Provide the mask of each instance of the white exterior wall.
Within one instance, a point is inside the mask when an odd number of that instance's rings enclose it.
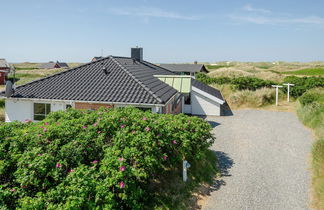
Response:
[[[192,91],[191,94],[191,110],[193,115],[209,115],[220,116],[221,114],[221,105],[218,103],[194,91]]]
[[[19,101],[8,99],[6,99],[5,104],[5,121],[7,122],[11,122],[16,120],[19,121],[31,120],[33,117],[32,112],[33,114],[33,103],[30,101]]]
[[[5,121],[7,122],[11,122],[16,120],[18,121],[33,120],[34,113],[34,103],[46,103],[51,104],[51,112],[55,111],[64,110],[66,109],[66,105],[71,104],[70,102],[62,102],[44,101],[40,101],[34,100],[36,101],[28,100],[10,99],[6,99],[5,106]]]
[[[190,114],[192,114],[192,105],[188,105],[184,104],[183,107],[183,113]]]

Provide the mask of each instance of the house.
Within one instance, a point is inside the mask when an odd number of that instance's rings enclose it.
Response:
[[[46,69],[62,68],[69,68],[68,64],[66,63],[61,62],[57,61],[56,62],[50,61],[51,62],[41,64],[39,68]]]
[[[105,57],[100,56],[98,57],[93,57],[91,61],[92,62],[96,61]]]
[[[8,74],[10,71],[10,66],[4,58],[0,58],[0,85],[4,85],[6,82],[6,78]]]
[[[95,109],[102,107],[115,108],[129,106],[134,106],[144,110],[149,110],[156,113],[175,114],[181,113],[185,111],[185,104],[184,99],[190,97],[191,104],[186,104],[187,113],[208,114],[208,110],[201,111],[202,108],[215,109],[214,114],[219,115],[221,106],[215,103],[222,104],[222,99],[216,100],[210,90],[187,75],[179,75],[166,69],[143,60],[143,48],[132,48],[132,57],[109,56],[97,61],[92,62],[23,85],[16,88],[14,94],[6,99],[6,108],[5,112],[6,122],[17,120],[19,121],[32,120],[36,121],[44,119],[48,113],[53,111],[64,110],[71,107],[77,109]],[[4,97],[4,91],[0,94]]]
[[[195,73],[199,72],[204,73],[208,73],[208,71],[205,66],[204,64],[199,64],[196,62],[193,64],[161,64],[160,66],[164,68],[168,69],[171,71],[185,75],[189,75],[194,77],[195,75]]]

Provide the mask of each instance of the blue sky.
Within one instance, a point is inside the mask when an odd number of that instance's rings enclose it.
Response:
[[[144,47],[144,56],[146,60],[158,63],[191,62],[195,60],[203,62],[211,62],[227,60],[246,61],[313,61],[324,60],[324,1],[288,0],[247,1],[199,0],[95,0],[0,0],[0,57],[4,57],[10,62],[21,62],[26,61],[43,62],[51,60],[57,60],[69,62],[87,62],[94,56],[100,55],[103,48],[104,55],[113,55],[130,56],[130,47],[139,46]]]

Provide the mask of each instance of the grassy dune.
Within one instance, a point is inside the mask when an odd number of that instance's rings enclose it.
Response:
[[[67,69],[60,68],[62,69],[39,69],[40,63],[34,63],[24,62],[26,63],[21,63],[13,64],[13,67],[14,65],[16,71],[16,75],[15,75],[17,79],[16,85],[22,85],[35,80],[52,75],[53,74],[66,70]],[[83,63],[68,63],[69,67],[72,68],[76,67],[82,64]],[[9,75],[12,77],[13,75],[14,74]]]
[[[324,75],[324,68],[309,68],[307,69],[298,70],[296,71],[282,72],[282,74],[298,75],[313,76]]]
[[[315,209],[319,209],[324,210],[324,88],[311,90],[307,93],[314,96],[315,100],[311,103],[303,105],[299,104],[297,111],[298,116],[305,125],[313,129],[315,133],[316,137],[316,141],[313,146],[312,153],[312,164],[313,172],[312,183],[314,191],[314,199],[313,204]]]
[[[231,63],[223,62],[217,62],[217,64],[210,65],[206,65],[206,66],[210,72],[209,74],[211,77],[226,76],[232,77],[247,76],[251,76],[263,79],[270,80],[278,82],[282,82],[283,78],[287,76],[287,74],[292,75],[303,75],[307,76],[324,75],[324,62],[311,62],[307,63],[291,62],[229,62]]]

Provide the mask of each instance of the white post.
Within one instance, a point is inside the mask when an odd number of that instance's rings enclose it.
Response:
[[[287,86],[287,102],[290,102],[290,86],[295,86],[293,85],[295,84],[287,83],[282,84]]]
[[[190,166],[191,165],[187,162],[189,161],[183,160],[183,181],[186,182],[187,180],[187,170]]]
[[[279,88],[282,88],[284,86],[277,85],[273,85],[271,86],[276,88],[276,106],[278,106],[278,94]]]

